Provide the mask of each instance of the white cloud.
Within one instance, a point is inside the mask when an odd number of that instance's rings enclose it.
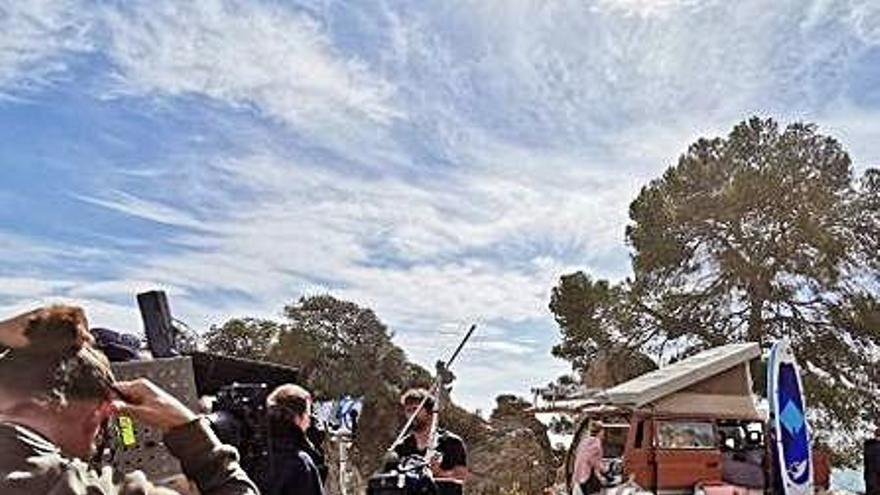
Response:
[[[392,66],[407,77],[394,83],[426,112],[408,111],[429,130],[445,136],[445,142],[452,145],[468,144],[470,127],[481,128],[498,138],[532,144],[536,148],[562,148],[574,153],[590,150],[586,145],[618,146],[618,133],[641,127],[703,129],[725,128],[755,112],[785,113],[795,109],[821,110],[837,105],[839,94],[847,88],[850,64],[869,48],[857,34],[852,19],[859,8],[849,2],[762,1],[722,2],[612,0],[603,2],[460,2],[439,10],[429,6],[394,13]],[[829,4],[819,23],[810,21],[814,5]],[[628,11],[649,8],[669,15],[631,15]]]
[[[62,254],[59,250],[51,248],[35,240],[0,229],[0,259],[9,264],[21,267],[33,265],[41,261],[46,261]]]
[[[0,98],[19,97],[23,90],[34,90],[51,82],[67,70],[67,62],[62,56],[87,50],[91,47],[88,37],[89,24],[79,10],[76,2],[52,0],[31,0],[24,2],[10,0],[0,2]]]
[[[496,179],[486,171],[466,172],[438,183],[410,183],[397,179],[365,180],[263,154],[234,161],[220,160],[225,188],[244,187],[253,193],[244,200],[231,193],[223,212],[196,211],[204,218],[196,233],[167,239],[184,250],[146,259],[125,272],[126,278],[162,281],[182,291],[171,298],[176,315],[198,328],[238,315],[273,316],[284,304],[303,293],[326,291],[372,308],[398,332],[398,341],[414,359],[427,366],[457,343],[460,324],[481,319],[525,323],[548,319],[548,293],[560,273],[584,266],[565,263],[566,253],[584,250],[597,252],[619,250],[621,232],[610,211],[627,201],[629,184],[606,183],[603,191],[577,188],[605,182],[589,174],[572,174],[558,185],[551,178],[543,182],[531,176]],[[499,360],[490,375],[465,379],[465,367],[456,396],[471,407],[485,406],[501,382],[508,392],[543,383],[567,367],[548,356],[554,333],[537,343],[524,340],[504,326],[480,327],[478,338],[461,365],[482,360]],[[239,291],[255,302],[246,305],[231,303],[212,304],[196,295],[201,290]],[[160,205],[155,212],[140,209],[128,212],[140,218],[162,218]],[[516,261],[520,251],[533,249],[538,254]],[[522,359],[534,363],[530,371],[520,370]],[[558,254],[546,253],[546,246],[555,246]]]
[[[847,105],[828,115],[820,121],[821,125],[819,132],[831,135],[838,139],[849,152],[854,164],[857,169],[864,169],[870,167],[880,167],[880,125],[880,111],[871,111],[857,108]]]
[[[0,297],[30,298],[37,297],[41,297],[55,293],[60,290],[68,288],[74,284],[72,282],[57,280],[49,280],[42,278],[20,277],[0,277]]]
[[[81,283],[74,285],[68,285],[69,290],[64,293],[70,298],[111,299],[124,298],[134,302],[138,293],[154,290],[162,290],[172,298],[188,296],[185,290],[153,280],[116,279],[118,280],[101,280]]]
[[[242,185],[253,193],[248,199],[228,199],[223,212],[197,211],[208,220],[196,223],[198,233],[170,238],[185,251],[152,258],[129,272],[132,278],[157,278],[179,287],[241,290],[260,298],[277,299],[276,293],[296,293],[299,288],[322,281],[336,292],[371,305],[392,320],[420,321],[457,320],[470,317],[505,318],[515,321],[545,315],[547,293],[558,273],[569,268],[564,260],[568,253],[584,250],[613,251],[619,243],[618,223],[606,219],[609,209],[626,196],[611,181],[607,190],[583,195],[572,182],[545,190],[524,180],[502,179],[467,173],[440,183],[411,184],[395,179],[364,180],[301,165],[276,157],[262,155],[235,161],[221,160],[218,165],[230,175],[225,186]],[[119,211],[168,223],[165,208],[130,198],[125,202],[141,206],[136,209],[124,208]],[[531,246],[535,241],[556,249],[556,255],[543,252],[545,246]],[[517,261],[521,251],[531,249],[539,253]],[[116,203],[99,200],[94,202],[118,209]],[[504,248],[512,258],[504,259]]]
[[[101,17],[110,34],[109,54],[116,66],[118,83],[112,91],[117,96],[140,94],[163,96],[205,96],[243,108],[252,108],[261,114],[285,123],[307,135],[313,146],[337,142],[336,133],[348,134],[348,140],[360,132],[365,140],[376,134],[369,126],[385,126],[402,115],[393,103],[394,86],[373,73],[359,58],[339,53],[327,39],[321,22],[305,11],[267,3],[207,0],[198,2],[152,1],[104,8]]]
[[[493,356],[477,360],[472,356],[465,356],[454,371],[458,378],[453,384],[453,393],[456,399],[471,409],[481,408],[484,413],[490,413],[495,404],[495,398],[502,394],[513,394],[531,400],[530,388],[543,386],[552,381],[558,376],[570,372],[570,367],[560,360],[549,358],[539,359],[533,356],[523,356],[516,358],[504,356]]]
[[[852,0],[850,3],[852,9],[850,16],[855,31],[865,42],[876,45],[880,45],[880,4],[871,0]]]
[[[0,307],[0,314],[3,318],[28,311],[38,307],[55,304],[66,304],[75,305],[85,308],[90,327],[104,327],[121,330],[125,332],[137,333],[142,326],[136,306],[109,303],[100,299],[76,298],[57,295],[47,295],[43,294],[30,297],[22,297],[10,303],[3,303]]]
[[[201,228],[202,224],[190,216],[169,205],[147,200],[121,191],[113,191],[100,198],[94,196],[74,195],[79,200],[95,205],[115,210],[121,213],[162,224],[180,227]]]
[[[533,353],[533,348],[525,344],[505,341],[484,341],[475,343],[475,350],[489,353],[494,356],[488,356],[489,360],[493,357],[498,358],[505,355],[515,358],[529,355]]]
[[[669,15],[673,13],[681,13],[683,8],[692,8],[700,4],[702,0],[598,0],[597,4],[603,8],[614,9],[619,9],[629,15],[640,15],[644,16],[661,15]]]

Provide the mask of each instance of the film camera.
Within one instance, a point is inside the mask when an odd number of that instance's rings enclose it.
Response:
[[[174,326],[166,295],[159,290],[138,294],[137,298],[143,319],[147,345],[151,359],[142,359],[142,341],[112,330],[98,329],[94,332],[98,346],[111,360],[114,373],[118,379],[125,380],[146,377],[174,395],[193,410],[201,410],[199,397],[214,397],[211,417],[214,428],[223,441],[235,445],[241,453],[243,468],[257,481],[269,465],[269,442],[264,400],[271,390],[284,383],[297,383],[300,379],[298,370],[292,367],[202,352],[183,345],[180,330]],[[111,464],[121,473],[139,470],[161,483],[182,476],[181,466],[163,445],[161,432],[125,417],[108,424],[94,460],[95,465]]]
[[[266,408],[266,398],[270,391],[266,383],[252,384],[234,384],[220,388],[216,394],[211,413],[209,417],[212,427],[222,441],[238,448],[242,468],[259,483],[266,477],[270,464],[270,443],[268,418]]]
[[[382,472],[373,475],[368,479],[367,495],[433,495],[437,494],[437,488],[432,476],[428,465],[423,456],[408,456],[401,458],[393,454],[389,454]]]

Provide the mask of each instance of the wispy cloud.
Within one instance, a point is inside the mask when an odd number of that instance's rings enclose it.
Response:
[[[74,283],[57,280],[50,280],[43,278],[15,277],[0,277],[0,298],[8,297],[25,298],[41,297],[52,294],[59,290],[69,288]]]
[[[44,245],[36,240],[0,229],[0,257],[6,264],[16,266],[26,266],[29,264],[36,264],[41,261],[47,261],[59,255],[61,251]]]
[[[272,3],[208,0],[194,3],[167,1],[132,2],[122,7],[115,5],[101,10],[101,19],[111,35],[107,52],[114,64],[117,81],[110,91],[117,96],[133,95],[174,96],[202,95],[239,107],[252,109],[262,115],[279,121],[307,135],[310,147],[335,142],[334,134],[370,133],[370,126],[384,126],[403,115],[393,102],[394,87],[356,57],[340,52],[328,41],[322,21],[304,10]]]
[[[48,0],[35,0],[26,2],[6,1],[0,3],[0,79],[0,99],[22,97],[49,84],[58,77],[64,76],[69,64],[64,56],[88,50],[92,44],[88,35],[90,24],[80,11],[79,2]]]
[[[3,316],[18,314],[42,306],[52,304],[72,304],[79,305],[87,309],[87,316],[92,326],[102,326],[119,329],[137,329],[141,326],[139,313],[129,305],[110,303],[102,299],[97,299],[44,294],[39,296],[21,297],[9,303],[0,298],[0,312]]]
[[[99,197],[80,195],[73,195],[77,199],[98,206],[104,207],[127,215],[162,224],[179,227],[185,227],[195,229],[203,228],[204,225],[184,212],[171,206],[142,198],[120,191],[113,191],[105,193],[105,197]]]
[[[856,34],[861,37],[864,42],[874,45],[880,45],[880,5],[870,0],[854,0],[850,2],[851,11],[849,17]]]
[[[546,306],[557,275],[580,267],[614,279],[626,275],[628,263],[623,234],[628,204],[644,183],[661,172],[696,136],[724,134],[733,123],[754,113],[814,121],[845,141],[860,168],[879,161],[880,96],[871,88],[880,83],[880,19],[875,1],[737,1],[688,0],[432,1],[398,4],[377,0],[278,3],[209,0],[192,3],[161,1],[88,4],[38,2],[0,7],[0,56],[0,94],[30,86],[50,93],[54,85],[71,93],[81,77],[90,82],[80,96],[102,110],[125,107],[149,117],[132,135],[106,137],[123,141],[159,135],[155,127],[179,115],[208,115],[198,129],[175,128],[165,133],[188,135],[197,146],[163,148],[150,156],[109,154],[87,168],[110,186],[68,192],[83,208],[100,209],[113,220],[80,242],[39,239],[0,232],[0,274],[6,276],[7,309],[28,299],[61,297],[87,301],[107,324],[140,326],[129,302],[135,290],[155,285],[171,291],[173,311],[199,328],[238,315],[276,316],[282,305],[300,294],[327,291],[375,308],[415,357],[427,365],[455,341],[461,324],[480,318],[486,323],[460,370],[474,377],[459,384],[456,394],[471,406],[486,405],[494,390],[517,391],[549,380],[566,366],[548,356],[556,334]],[[90,243],[96,234],[112,239],[114,248],[99,248],[105,272],[53,275],[61,258],[69,265],[98,256]],[[120,247],[126,243],[164,247],[134,254]],[[80,52],[95,55],[92,62],[72,70]],[[46,215],[63,223],[79,212]],[[70,130],[72,143],[87,138]]]

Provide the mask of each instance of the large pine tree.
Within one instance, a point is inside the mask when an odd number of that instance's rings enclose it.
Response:
[[[736,125],[726,138],[699,139],[659,178],[646,185],[631,205],[626,237],[632,248],[632,277],[618,283],[595,280],[582,273],[563,276],[553,291],[550,305],[564,337],[553,352],[580,367],[588,366],[599,352],[625,354],[640,351],[661,359],[674,359],[705,348],[731,342],[754,341],[766,348],[776,339],[788,337],[805,369],[808,399],[821,419],[819,426],[854,431],[865,414],[876,413],[880,358],[880,313],[878,309],[878,269],[880,265],[880,173],[872,169],[855,179],[851,160],[839,141],[818,133],[815,125],[795,123],[782,129],[771,119],[754,118]]]

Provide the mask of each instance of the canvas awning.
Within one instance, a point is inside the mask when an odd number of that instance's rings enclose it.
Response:
[[[607,390],[604,394],[608,404],[636,409],[649,408],[655,412],[675,414],[709,414],[717,416],[760,420],[761,416],[756,409],[751,391],[751,374],[749,368],[750,361],[760,357],[760,346],[756,343],[725,345],[708,350],[673,364],[646,374]]]

